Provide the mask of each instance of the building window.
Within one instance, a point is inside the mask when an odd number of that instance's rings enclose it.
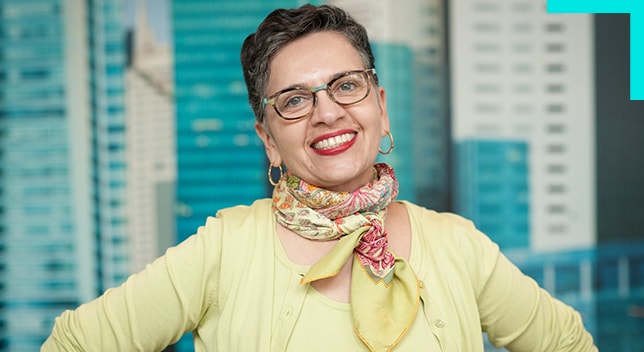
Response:
[[[499,113],[500,109],[498,105],[489,103],[481,103],[475,105],[475,111],[478,113],[488,114]]]
[[[476,52],[483,53],[496,53],[500,51],[499,46],[498,44],[494,43],[476,43],[474,49]]]
[[[546,33],[547,32],[554,33],[558,33],[563,32],[565,28],[563,23],[547,23],[545,26]]]
[[[513,88],[515,93],[520,94],[531,94],[533,91],[533,86],[529,84],[516,84]]]
[[[564,85],[562,84],[548,84],[546,87],[546,92],[549,93],[563,93],[564,91]]]
[[[528,33],[532,32],[532,27],[531,23],[523,22],[519,23],[515,23],[512,27],[513,32],[516,33]]]
[[[578,293],[580,289],[580,270],[578,264],[568,264],[570,265],[562,264],[555,266],[556,286],[555,291],[557,294],[574,293]]]
[[[565,132],[565,126],[562,124],[548,124],[546,127],[546,132],[549,134],[561,134]]]
[[[513,4],[513,9],[515,12],[524,13],[528,13],[532,11],[532,3],[530,2],[518,2]]]
[[[499,85],[495,84],[477,84],[476,86],[475,84],[475,89],[476,93],[487,94],[495,94],[500,92],[500,88]]]
[[[564,45],[561,43],[550,43],[546,44],[546,52],[551,53],[562,53],[564,50]]]
[[[499,32],[499,26],[497,23],[489,22],[480,22],[474,24],[474,29],[473,29],[475,33],[494,33]]]
[[[532,52],[533,47],[531,43],[525,42],[521,42],[519,43],[514,43],[512,46],[512,50],[514,53],[523,54],[527,54]]]
[[[525,74],[530,73],[533,71],[533,67],[531,64],[527,63],[519,63],[515,65],[514,66],[514,72],[518,74]]]
[[[547,152],[550,154],[563,154],[565,151],[565,146],[561,144],[549,144],[547,147]]]
[[[564,224],[552,224],[548,225],[548,233],[553,234],[559,234],[566,233],[566,225]]]
[[[561,164],[549,164],[547,168],[547,172],[551,174],[561,174],[565,173],[565,165]]]
[[[546,65],[546,72],[549,73],[561,73],[565,71],[565,68],[563,64],[559,63],[551,63]]]
[[[490,2],[480,2],[474,4],[474,10],[477,12],[497,12],[499,7],[498,8],[498,4]]]
[[[518,104],[514,106],[514,110],[515,114],[524,115],[530,114],[533,112],[533,108],[531,105],[527,104]],[[526,129],[522,127],[523,128],[517,128],[517,131],[526,131]]]
[[[499,66],[498,64],[490,63],[479,63],[477,64],[476,65],[475,70],[480,73],[497,73],[500,71]]]
[[[561,204],[551,204],[547,206],[547,211],[548,213],[553,215],[560,214],[564,214],[565,212],[565,205]]]
[[[562,194],[566,192],[566,186],[562,184],[550,184],[552,185],[548,185],[547,191],[551,194]]]
[[[548,104],[546,107],[546,109],[547,113],[554,114],[563,113],[565,110],[565,106],[562,104]]]

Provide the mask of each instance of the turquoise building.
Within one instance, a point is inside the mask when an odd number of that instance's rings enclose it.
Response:
[[[96,296],[106,288],[122,282],[127,274],[127,256],[123,202],[125,182],[123,95],[124,38],[121,21],[122,7],[120,0],[67,1],[59,0],[1,0],[0,5],[0,351],[36,351],[51,329],[54,317],[62,312]]]
[[[372,43],[375,60],[380,85],[386,89],[387,111],[389,115],[391,131],[395,141],[395,147],[391,154],[379,156],[379,161],[388,162],[394,169],[400,185],[398,198],[416,202],[413,150],[415,140],[413,136],[414,131],[413,124],[413,97],[414,80],[413,63],[413,54],[409,46],[383,43]],[[383,136],[382,149],[386,151],[389,146],[389,139]]]
[[[500,245],[501,249],[530,249],[530,201],[528,155],[529,151],[528,144],[522,141],[490,140],[471,140],[459,141],[455,146],[456,164],[456,179],[454,192],[455,204],[455,211],[461,215],[472,220],[480,229]]]
[[[249,106],[239,56],[242,43],[268,13],[278,7],[292,7],[298,5],[298,1],[247,1],[242,3],[235,1],[174,0],[172,4],[172,17],[174,41],[178,177],[177,184],[177,232],[179,241],[194,233],[207,217],[215,214],[219,209],[240,204],[249,204],[256,199],[268,196],[267,168],[268,164],[261,141],[256,135],[254,128],[254,116]]]

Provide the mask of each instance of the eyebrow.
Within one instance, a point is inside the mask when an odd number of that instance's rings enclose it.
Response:
[[[300,83],[296,83],[288,86],[282,89],[280,89],[271,94],[267,95],[267,97],[271,97],[278,93],[283,92],[288,90],[301,89],[308,89],[313,88]],[[327,84],[332,81],[342,76],[348,72],[356,71],[361,69],[349,69],[351,70],[347,70],[336,73],[325,83],[323,84]]]

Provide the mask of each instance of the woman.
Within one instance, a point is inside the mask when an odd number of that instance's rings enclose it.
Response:
[[[244,43],[241,57],[251,105],[257,118],[256,130],[264,144],[271,167],[289,170],[274,182],[275,187],[272,199],[257,200],[253,205],[222,210],[195,234],[118,287],[107,291],[103,296],[57,318],[52,334],[42,347],[44,351],[66,350],[157,351],[178,340],[184,333],[192,330],[197,351],[443,351],[483,351],[482,331],[486,331],[493,344],[515,351],[596,351],[578,313],[550,296],[503,257],[497,246],[465,220],[453,215],[433,212],[406,202],[395,201],[398,185],[393,170],[386,164],[374,164],[383,136],[393,145],[384,89],[378,86],[374,60],[364,28],[336,7],[305,5],[298,9],[273,11]]]

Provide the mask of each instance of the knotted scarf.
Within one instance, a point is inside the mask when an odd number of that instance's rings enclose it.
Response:
[[[406,261],[388,250],[388,239],[383,223],[386,208],[398,195],[398,182],[391,166],[378,162],[374,167],[375,177],[373,181],[352,192],[335,192],[311,185],[289,172],[280,179],[273,192],[273,208],[279,223],[303,237],[316,241],[339,240],[332,250],[311,267],[301,280],[302,285],[337,275],[352,254],[353,264],[350,293],[352,319],[355,332],[371,351],[390,351],[402,338],[413,321],[419,304],[419,285],[415,274]]]

